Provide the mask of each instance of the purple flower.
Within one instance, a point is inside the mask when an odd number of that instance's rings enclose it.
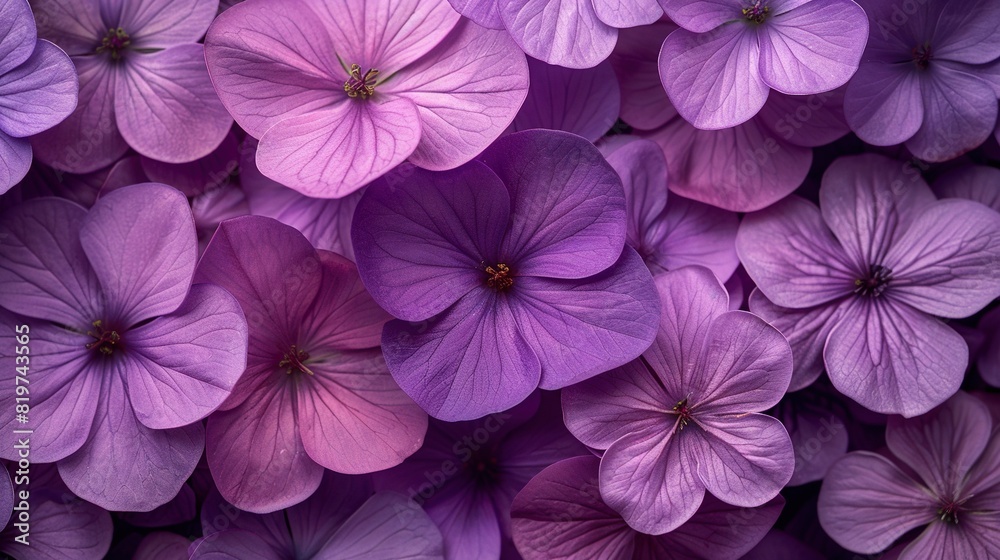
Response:
[[[776,496],[759,507],[739,508],[707,496],[687,522],[668,533],[660,535],[645,535],[630,527],[614,509],[605,504],[599,491],[599,459],[591,456],[582,456],[561,461],[547,468],[531,480],[514,499],[511,512],[514,540],[518,550],[526,560],[573,560],[581,558],[636,560],[688,560],[695,559],[736,560],[758,543],[776,521],[784,503],[782,496]]]
[[[524,52],[534,58],[553,65],[577,69],[594,67],[607,58],[614,47],[618,36],[618,29],[653,23],[664,14],[655,0],[573,0],[552,5],[545,0],[449,0],[452,6],[463,15],[485,27],[493,29],[506,29]]]
[[[38,158],[47,164],[62,170],[81,173],[107,166],[122,156],[129,147],[150,158],[175,163],[192,161],[208,154],[218,146],[232,125],[232,119],[216,96],[205,65],[204,47],[196,42],[203,36],[217,9],[217,0],[33,0],[32,5],[38,17],[40,34],[63,48],[72,58],[79,76],[80,88],[79,107],[58,126],[33,138],[32,145]]]
[[[719,130],[699,130],[679,115],[660,85],[655,61],[661,41],[677,27],[668,21],[622,32],[620,41],[611,59],[622,88],[622,119],[636,129],[636,135],[655,141],[665,153],[670,174],[670,189],[681,196],[731,211],[748,211],[759,210],[785,197],[802,184],[812,163],[812,147],[830,143],[849,131],[841,110],[843,88],[808,96],[790,96],[772,92],[760,112],[748,121],[736,127]]]
[[[470,160],[505,130],[523,101],[529,84],[526,60],[506,33],[484,29],[463,19],[445,3],[434,0],[334,0],[248,0],[225,11],[212,26],[206,40],[206,55],[216,88],[241,127],[260,140],[256,163],[263,174],[310,197],[342,198],[406,160],[427,169],[452,169]]]
[[[668,181],[667,164],[662,152],[656,144],[647,140],[625,140],[603,146],[602,151],[621,178],[625,191],[627,214],[627,243],[636,250],[654,275],[666,271],[689,265],[699,265],[708,268],[722,281],[729,280],[739,263],[735,248],[735,240],[738,223],[736,214],[680,197],[668,197]]]
[[[826,383],[817,383],[802,391],[787,394],[771,413],[781,421],[788,431],[795,454],[795,468],[787,486],[796,486],[823,479],[832,463],[847,453],[849,443],[848,428],[845,420],[849,415],[843,403],[839,402],[839,395]]]
[[[455,560],[496,560],[501,557],[501,544],[510,538],[510,506],[513,498],[533,476],[555,461],[587,453],[586,449],[568,433],[562,423],[558,396],[551,393],[540,399],[537,392],[533,396],[507,412],[496,413],[475,421],[448,423],[432,419],[424,446],[400,466],[374,475],[375,488],[402,492],[420,503],[440,529],[444,540],[445,558]]]
[[[697,128],[712,130],[727,128],[744,123],[760,111],[772,89],[790,95],[807,95],[829,91],[845,84],[857,70],[868,33],[868,22],[863,9],[851,0],[659,0],[666,14],[681,27],[666,38],[659,55],[659,69],[663,86],[680,115]]]
[[[652,341],[658,320],[657,298],[650,274],[634,250],[624,247],[626,232],[624,193],[619,178],[594,147],[580,137],[560,132],[529,130],[498,139],[478,160],[447,173],[433,173],[410,167],[370,185],[357,208],[352,233],[360,274],[376,302],[400,320],[388,322],[381,339],[389,368],[399,385],[432,416],[445,420],[466,420],[505,410],[524,400],[537,387],[556,390],[635,359]]]
[[[962,198],[977,201],[995,210],[1000,213],[1000,169],[992,167],[975,165],[957,167],[939,177],[933,184],[933,189],[938,198]]]
[[[990,0],[940,0],[908,4],[905,13],[895,1],[863,0],[871,25],[871,33],[862,63],[847,89],[844,108],[849,124],[861,139],[871,144],[885,146],[903,143],[917,158],[936,162],[951,159],[980,145],[992,132],[997,119],[999,74],[988,66],[1000,57],[1000,34],[995,33],[1000,22],[1000,4]]]
[[[202,512],[202,528],[205,536],[190,545],[191,560],[280,560],[291,558],[389,560],[443,560],[441,536],[434,524],[417,504],[401,495],[390,492],[371,493],[371,482],[365,477],[350,477],[327,472],[315,493],[305,501],[288,509],[263,515],[241,512],[231,505],[211,497],[206,502]]]
[[[983,342],[979,350],[977,358],[977,365],[981,378],[994,387],[1000,387],[1000,308],[995,308],[982,317],[979,323],[978,328],[983,337]]]
[[[914,417],[938,405],[958,389],[968,362],[968,347],[959,334],[935,317],[960,318],[975,313],[1000,294],[1000,214],[972,201],[956,199],[937,201],[924,181],[902,164],[874,154],[839,158],[826,170],[819,193],[820,207],[795,196],[744,218],[737,237],[737,250],[745,267],[760,289],[750,297],[750,307],[788,336],[796,355],[796,374],[791,386],[793,391],[811,384],[825,367],[834,386],[845,395],[873,411]]]
[[[238,302],[220,286],[192,283],[197,251],[194,223],[186,198],[177,190],[152,182],[120,189],[101,197],[89,211],[65,199],[43,198],[30,200],[0,215],[0,306],[24,319],[2,312],[6,336],[13,336],[14,324],[28,323],[30,343],[32,459],[38,462],[58,462],[59,473],[74,493],[109,510],[148,511],[172,499],[195,467],[204,447],[204,429],[199,421],[217,408],[229,395],[246,365],[247,327]],[[16,460],[14,428],[20,426],[10,414],[2,431],[3,457]],[[11,347],[4,357],[5,394],[13,400],[15,367]]]
[[[792,476],[795,461],[790,438],[778,419],[758,413],[777,404],[787,388],[792,368],[791,350],[781,334],[758,317],[744,311],[728,311],[728,294],[709,270],[692,266],[661,274],[655,280],[662,303],[661,325],[654,343],[638,360],[563,390],[564,419],[569,430],[587,446],[605,451],[600,464],[600,491],[604,501],[640,533],[662,534],[679,528],[695,514],[707,491],[726,504],[755,508],[773,499]]]
[[[534,128],[543,128],[574,133],[594,142],[603,136],[615,123],[619,116],[620,95],[618,83],[610,63],[603,62],[592,68],[582,69],[569,69],[551,65],[529,58],[528,62],[530,82],[527,98],[512,123],[512,130],[519,131]]]
[[[819,495],[819,519],[824,529],[837,543],[854,552],[870,554],[884,550],[900,537],[914,529],[927,526],[900,554],[901,559],[919,558],[982,559],[1000,557],[1000,431],[991,418],[990,410],[978,398],[960,392],[933,411],[913,419],[891,417],[885,431],[890,457],[862,451],[849,453],[830,469]]]
[[[299,232],[270,218],[250,216],[224,222],[206,249],[195,278],[225,286],[239,301],[250,323],[248,368],[230,397],[207,422],[207,460],[222,497],[242,509],[265,514],[303,501],[317,489],[325,468],[348,474],[368,473],[394,466],[420,448],[427,426],[427,415],[392,381],[377,344],[387,315],[375,304],[362,286],[353,263],[334,253],[315,249]]]
[[[79,88],[75,70],[65,53],[48,41],[37,39],[35,22],[27,0],[0,0],[0,194],[4,193],[21,180],[28,171],[32,158],[32,149],[27,137],[51,128],[68,116],[76,108]]]
[[[157,531],[149,534],[144,537],[132,556],[132,560],[176,560],[189,558],[188,552],[191,542],[180,534]]]
[[[190,162],[177,164],[158,161],[147,157],[140,157],[142,170],[149,180],[173,186],[189,197],[196,197],[206,192],[230,183],[233,175],[237,172],[240,161],[240,145],[234,133],[230,132],[214,150],[206,156]]]

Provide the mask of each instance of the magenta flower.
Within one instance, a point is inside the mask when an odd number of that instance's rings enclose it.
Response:
[[[228,397],[246,365],[247,329],[238,301],[218,285],[192,284],[197,252],[194,223],[186,198],[173,188],[153,183],[125,187],[101,197],[89,212],[72,202],[55,198],[32,199],[0,215],[0,306],[24,319],[2,312],[8,333],[23,321],[29,325],[31,345],[31,457],[38,462],[58,462],[59,474],[74,493],[109,510],[147,511],[171,500],[194,469],[204,449],[204,431],[200,422]],[[4,428],[2,457],[16,459],[15,417],[8,416]],[[15,368],[11,348],[5,357],[6,395],[13,400]]]
[[[790,96],[772,92],[760,112],[744,124],[720,130],[699,130],[679,115],[660,85],[655,60],[660,42],[677,27],[667,21],[622,32],[620,42],[611,58],[622,89],[622,119],[636,130],[636,135],[655,141],[663,150],[670,173],[670,190],[682,196],[727,210],[744,212],[762,209],[788,195],[803,183],[812,162],[812,148],[831,142],[849,132],[841,109],[843,89],[806,96]]]
[[[35,23],[31,9],[25,0],[0,0],[0,194],[4,193],[21,180],[28,171],[32,160],[32,149],[27,137],[51,128],[67,117],[76,108],[79,88],[74,67],[65,53],[48,41],[37,39]]]
[[[619,29],[654,23],[664,14],[655,0],[574,0],[551,5],[544,0],[449,0],[452,6],[463,15],[485,27],[493,29],[506,29],[525,53],[548,64],[577,69],[594,67],[607,58],[615,45]]]
[[[752,508],[739,508],[707,496],[687,522],[668,533],[660,535],[643,534],[630,527],[617,512],[603,501],[599,489],[599,459],[592,456],[582,456],[561,461],[547,468],[531,480],[514,499],[511,512],[514,540],[518,550],[525,560],[574,560],[580,558],[627,560],[689,560],[694,559],[737,560],[757,544],[774,524],[784,504],[783,497],[777,496],[760,506]]]
[[[349,477],[327,472],[315,493],[305,501],[286,510],[260,515],[239,511],[232,505],[210,497],[203,507],[202,518],[203,537],[193,542],[189,548],[191,560],[282,560],[290,558],[387,560],[443,560],[441,536],[434,524],[417,504],[401,495],[389,491],[372,494],[370,481],[365,477]]]
[[[206,40],[206,55],[214,83],[226,107],[249,134],[260,139],[256,163],[263,174],[306,195],[325,198],[342,198],[406,160],[427,169],[451,169],[468,161],[497,138],[510,123],[524,99],[528,84],[528,69],[522,53],[505,33],[487,30],[463,19],[446,3],[433,0],[335,0],[248,0],[225,11],[213,24]]]
[[[531,130],[504,136],[483,153],[482,159],[446,173],[430,173],[412,167],[370,185],[357,208],[352,233],[360,275],[377,303],[400,320],[388,322],[381,340],[390,372],[403,389],[433,417],[450,421],[472,419],[513,407],[538,387],[556,390],[635,359],[652,341],[658,321],[657,297],[650,274],[634,250],[624,247],[626,233],[624,193],[619,178],[595,148],[581,137],[561,132]]]
[[[121,157],[129,147],[150,158],[175,163],[192,161],[208,154],[217,147],[231,127],[233,121],[215,94],[206,68],[203,45],[198,44],[216,13],[218,0],[134,0],[127,2],[108,0],[33,0],[33,7],[38,17],[40,35],[62,47],[72,58],[79,76],[80,88],[79,106],[62,124],[33,138],[32,145],[38,158],[45,163],[62,170],[81,173],[105,167]]]
[[[790,95],[807,95],[829,91],[845,84],[857,70],[868,33],[868,22],[864,10],[851,0],[716,0],[659,0],[665,12],[681,29],[672,32],[663,43],[659,58],[660,77],[668,96],[683,118],[699,129],[717,130],[745,123],[762,109],[771,89]]]
[[[959,334],[935,317],[959,318],[973,314],[1000,295],[1000,214],[972,201],[956,199],[937,201],[922,178],[906,171],[903,165],[876,154],[839,158],[825,171],[819,194],[821,208],[794,196],[743,219],[737,238],[737,252],[760,291],[750,296],[750,308],[786,334],[797,356],[792,391],[809,385],[825,367],[835,388],[872,411],[909,417],[921,414],[943,402],[959,388],[968,362],[968,347]]]
[[[249,216],[222,223],[199,264],[196,278],[228,288],[239,301],[250,322],[248,369],[228,400],[207,421],[207,460],[222,497],[243,510],[267,513],[302,502],[317,489],[325,468],[348,474],[368,473],[394,466],[420,448],[427,426],[427,415],[402,392],[390,376],[378,346],[383,325],[389,317],[366,294],[353,263],[333,253],[315,249],[299,232],[273,219]]]
[[[1000,37],[996,32],[1000,19],[1000,4],[989,0],[941,0],[915,3],[904,13],[895,3],[878,0],[864,0],[864,5],[871,23],[871,33],[862,63],[847,89],[844,106],[848,122],[860,138],[868,143],[883,146],[905,143],[908,150],[922,160],[939,162],[954,158],[980,145],[990,135],[997,120],[998,98],[996,71],[990,68],[1000,56]]]
[[[610,64],[605,61],[590,69],[569,69],[551,65],[529,58],[528,62],[530,83],[527,97],[512,124],[512,130],[519,131],[534,128],[543,128],[573,133],[595,142],[612,128],[619,116],[620,94],[617,80]]]
[[[399,466],[373,475],[376,489],[398,491],[418,502],[442,531],[445,558],[451,560],[498,560],[501,556],[501,544],[510,539],[510,508],[512,499],[532,477],[551,464],[562,459],[587,453],[586,448],[573,438],[562,424],[558,395],[550,394],[540,399],[537,393],[507,412],[496,413],[475,421],[448,423],[432,419],[424,447]]]
[[[758,413],[777,404],[787,388],[792,368],[791,348],[779,332],[751,313],[728,310],[728,295],[716,277],[706,268],[691,266],[661,274],[655,280],[662,303],[661,323],[655,342],[638,360],[563,390],[564,419],[569,430],[587,446],[604,451],[600,468],[600,492],[605,502],[639,532],[661,535],[680,527],[695,515],[707,491],[726,504],[753,508],[772,500],[791,477],[795,461],[790,437],[778,419]]]
[[[914,419],[891,417],[886,429],[886,442],[891,453],[889,457],[862,451],[850,453],[833,466],[825,479],[819,496],[818,511],[822,527],[838,544],[854,552],[869,554],[880,552],[911,530],[926,527],[899,555],[900,560],[922,558],[984,559],[1000,557],[1000,430],[991,418],[990,410],[978,399],[962,391],[932,411]]]
[[[729,280],[739,263],[735,248],[735,240],[738,223],[736,214],[680,197],[668,196],[668,181],[667,164],[662,152],[656,144],[647,140],[627,140],[623,142],[610,143],[602,149],[608,161],[621,177],[625,191],[627,210],[627,243],[636,250],[654,275],[666,271],[689,265],[699,265],[708,268],[722,281]]]

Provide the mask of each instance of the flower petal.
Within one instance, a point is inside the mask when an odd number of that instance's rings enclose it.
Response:
[[[145,157],[138,158],[142,173],[149,177],[150,181],[167,184],[176,188],[189,197],[197,197],[211,191],[221,190],[232,184],[232,177],[238,173],[242,175],[244,169],[240,167],[240,146],[234,132],[226,134],[219,146],[205,157],[191,162],[179,164],[168,163]]]
[[[519,276],[542,276],[552,278],[580,279],[599,273],[620,260],[626,236],[626,217],[624,192],[619,177],[594,146],[580,137],[564,132],[531,130],[505,136],[493,144],[482,156],[482,160],[493,169],[510,192],[511,221],[501,252],[511,258],[516,266],[512,273]]]
[[[519,49],[505,32],[480,28],[476,24],[463,20],[457,24],[450,34],[428,54],[406,68],[380,89],[412,101],[419,108],[420,141],[409,160],[416,165],[431,170],[451,169],[467,162],[486,148],[510,125],[527,95],[529,78],[527,64]]]
[[[22,180],[29,171],[32,160],[32,147],[28,140],[20,138],[13,138],[0,130],[0,195],[4,194]]]
[[[223,497],[239,509],[257,513],[269,513],[300,503],[316,491],[320,483],[324,469],[310,458],[304,448],[299,432],[295,400],[295,387],[284,379],[275,378],[275,382],[258,388],[242,404],[230,410],[216,412],[208,420],[206,434],[206,457],[214,480]],[[276,371],[270,371],[270,375],[284,375]]]
[[[626,241],[642,255],[647,251],[647,240],[656,240],[660,233],[659,222],[667,201],[668,170],[664,156],[655,143],[647,140],[640,139],[630,141],[619,147],[606,146],[601,149],[607,160],[622,180],[626,200],[627,222]]]
[[[23,558],[29,560],[55,558],[71,560],[105,557],[112,543],[113,526],[111,515],[100,507],[82,500],[67,492],[57,499],[48,499],[30,504],[30,533],[23,543],[15,538],[21,534],[11,534],[11,538],[6,538],[0,550],[10,554],[15,558]],[[47,488],[30,495],[37,501],[39,495],[46,496]]]
[[[184,43],[196,43],[202,38],[219,10],[217,0],[132,0],[120,2],[120,12],[117,16],[117,21],[135,38],[130,46],[136,49],[164,49]]]
[[[941,175],[933,184],[933,189],[938,198],[962,198],[977,201],[1000,213],[1000,169],[978,165],[969,165],[955,168]]]
[[[441,531],[446,558],[468,560],[486,560],[500,557],[501,535],[497,512],[488,494],[475,486],[475,481],[460,478],[453,483],[444,485],[434,495],[434,500],[424,506],[428,514]]]
[[[695,366],[690,387],[692,403],[697,403],[702,414],[739,414],[762,411],[776,405],[785,393],[792,375],[792,357],[791,350],[784,336],[756,315],[742,311],[729,311],[715,318],[709,327],[702,351]]]
[[[686,29],[679,29],[671,33],[664,42],[658,59],[662,83],[671,101],[681,116],[697,128],[715,130],[737,126],[752,118],[763,106],[770,90],[760,76],[758,67],[760,52],[756,35],[751,28],[740,24],[719,27],[704,34],[698,34]]]
[[[600,466],[600,493],[605,503],[620,514],[633,529],[648,534],[661,534],[674,530],[689,520],[701,504],[705,489],[695,472],[698,466],[694,455],[697,435],[687,431],[664,431],[662,426],[652,426],[622,437],[609,447],[602,458]]]
[[[739,223],[736,214],[715,207],[675,195],[670,200],[657,231],[658,243],[653,247],[654,252],[644,260],[656,274],[660,270],[671,270],[691,265],[707,267],[721,280],[727,280],[732,276],[739,264],[735,243]]]
[[[19,138],[33,135],[53,127],[70,115],[76,108],[79,87],[75,68],[69,58],[57,47],[48,41],[38,40],[34,51],[24,64],[5,74],[0,73],[0,131]]]
[[[974,0],[960,3],[950,2],[944,3],[933,12],[937,18],[933,33],[934,57],[943,59],[971,64],[989,63],[1000,57],[1000,39],[995,32],[996,22],[1000,20],[1000,6],[988,0]]]
[[[869,409],[878,412],[912,417],[926,412],[944,401],[959,389],[968,361],[968,348],[961,336],[938,320],[908,306],[888,300],[878,300],[852,307],[830,334],[824,353],[825,364],[831,380],[839,391]]]
[[[31,6],[20,0],[2,0],[0,4],[0,21],[4,22],[4,26],[0,30],[0,77],[4,76],[9,72],[29,59],[35,50],[36,26]]]
[[[851,265],[847,254],[825,225],[820,210],[813,204],[799,197],[792,196],[766,209],[746,216],[740,226],[736,239],[736,249],[745,268],[760,290],[777,305],[794,308],[805,308],[828,303],[852,293],[857,274]]]
[[[38,37],[51,41],[71,56],[93,54],[94,49],[108,30],[101,17],[99,3],[88,0],[31,0],[29,10],[37,16],[30,19],[37,25]],[[31,42],[26,34],[20,43],[30,50],[23,53],[23,58],[13,57],[11,68],[24,61],[30,53]],[[25,21],[20,31],[24,33],[34,28]],[[17,10],[21,9],[22,2],[15,1],[7,3],[15,5]],[[11,39],[22,39],[18,35],[10,34]],[[10,68],[0,67],[0,75]],[[4,61],[5,65],[9,60],[5,57],[0,57]],[[30,39],[34,39],[33,32]]]
[[[487,290],[485,267],[499,264],[499,246],[509,218],[510,199],[502,183],[485,165],[474,162],[452,171],[434,173],[411,167],[407,167],[371,185],[358,204],[352,229],[352,242],[356,249],[359,274],[376,302],[394,316],[409,321],[422,321],[442,312],[472,290]]]
[[[972,201],[950,199],[935,203],[919,216],[886,257],[886,264],[893,272],[890,288],[893,297],[932,315],[954,318],[965,317],[978,311],[1000,295],[1000,214]]]
[[[308,196],[327,198],[339,198],[350,194],[402,162],[413,152],[420,139],[420,126],[417,107],[408,100],[397,97],[378,96],[359,102],[348,98],[323,110],[292,117],[280,121],[262,135],[257,154],[257,166],[263,174]]]
[[[434,524],[417,504],[399,494],[391,493],[378,493],[370,498],[338,529],[318,556],[323,557],[333,557],[345,560],[392,560],[404,558],[408,560],[433,560],[442,558],[442,543],[440,534]]]
[[[534,128],[543,128],[573,133],[595,142],[613,126],[619,115],[620,95],[616,77],[610,63],[603,62],[591,69],[575,70],[549,65],[534,59],[528,59],[531,86],[524,103],[512,124],[513,130],[518,131]]]
[[[756,413],[733,417],[706,416],[696,416],[695,420],[703,432],[692,434],[690,439],[697,459],[697,477],[711,494],[727,503],[743,507],[757,507],[774,498],[791,477],[795,461],[791,440],[781,423],[772,417]]]
[[[924,117],[922,125],[906,143],[906,147],[917,157],[930,162],[943,162],[954,158],[979,146],[990,136],[997,118],[997,94],[991,86],[966,66],[945,61],[929,67],[929,72],[921,81],[921,92],[924,103]]]
[[[598,18],[603,22],[615,28],[629,28],[654,23],[663,16],[663,11],[657,3],[646,0],[593,0],[593,6]]]
[[[990,441],[992,424],[988,407],[981,400],[960,391],[943,404],[928,413],[915,418],[905,419],[895,416],[889,418],[886,430],[886,443],[892,453],[920,476],[921,480],[938,496],[958,496],[962,492],[970,470],[980,458]]]
[[[819,521],[828,535],[840,545],[858,553],[875,553],[883,550],[908,531],[936,520],[934,498],[884,457],[868,452],[851,452],[831,467],[820,490],[818,506]]]
[[[54,127],[32,137],[31,142],[35,157],[40,161],[57,169],[74,173],[87,173],[108,166],[125,154],[129,146],[119,132],[115,112],[117,84],[125,80],[120,65],[107,65],[101,56],[84,56],[73,59],[78,75],[80,89],[77,107],[70,116]]]
[[[772,91],[757,118],[783,140],[798,146],[818,147],[834,142],[850,132],[843,111],[843,101],[846,88],[843,86],[834,90],[805,96],[787,95]]]
[[[635,129],[650,130],[660,127],[677,115],[677,111],[670,102],[660,80],[657,58],[662,42],[677,26],[671,22],[662,20],[650,25],[620,30],[618,43],[609,58],[617,76],[621,93],[621,105],[620,118]]]
[[[962,517],[962,527],[955,527],[941,522],[933,523],[903,550],[899,557],[908,560],[934,560],[942,558],[990,559],[1000,555],[1000,547],[992,536],[1000,527],[996,514],[988,515],[969,515]]]
[[[236,299],[222,288],[209,284],[194,285],[182,305],[173,313],[158,318],[127,333],[129,365],[126,370],[127,391],[137,419],[149,428],[163,429],[180,427],[205,418],[227,398],[246,367],[247,326],[243,313]]]
[[[233,529],[203,537],[193,542],[190,547],[190,560],[278,560],[282,559],[281,552],[269,547],[267,543],[257,535],[247,530]]]
[[[617,37],[617,30],[601,21],[598,17],[591,0],[560,0],[556,3],[545,0],[498,0],[499,11],[505,26],[518,45],[530,56],[548,63],[569,68],[591,68],[608,57],[615,45]]]
[[[739,4],[730,0],[658,0],[668,18],[684,28],[694,32],[701,33],[710,31],[741,16]]]
[[[857,70],[868,36],[868,17],[862,8],[851,0],[831,0],[823,2],[807,2],[774,18],[770,18],[766,25],[759,27],[757,35],[760,41],[760,75],[770,87],[787,94],[804,95],[829,91],[846,83]]]
[[[656,381],[656,375],[640,359],[632,361],[599,376],[565,388],[561,393],[564,423],[575,437],[589,447],[603,450],[608,448],[616,441],[634,432],[659,427],[663,432],[672,429],[676,417],[669,412],[673,404],[670,397]]]
[[[354,264],[341,256],[327,251],[319,251],[318,255],[322,268],[323,277],[318,294],[311,306],[311,311],[303,320],[301,330],[308,346],[333,350],[371,349],[379,346],[383,326],[391,317],[375,303],[362,284]]]
[[[186,198],[177,190],[162,184],[148,183],[119,189],[101,197],[87,215],[80,229],[80,242],[96,274],[107,293],[106,318],[127,327],[147,319],[172,312],[180,306],[188,292],[197,259],[197,242],[192,214]]]
[[[565,280],[526,276],[517,279],[509,299],[509,304],[519,332],[534,352],[541,364],[540,386],[544,389],[562,388],[621,365],[639,356],[654,339],[659,321],[659,302],[650,274],[634,251],[626,247],[619,261],[607,270],[585,280]]]
[[[194,470],[204,450],[204,430],[200,422],[185,427],[165,430],[148,429],[139,422],[131,408],[120,369],[110,364],[101,374],[102,383],[95,420],[88,440],[78,451],[58,463],[59,474],[73,493],[105,509],[120,511],[149,511],[171,500]]]
[[[43,198],[27,201],[4,212],[0,223],[0,270],[0,305],[13,312],[50,321],[86,332],[94,321],[100,319],[102,296],[101,287],[87,259],[79,240],[80,229],[86,218],[87,212],[77,204],[58,198]]]
[[[919,76],[911,65],[892,64],[879,60],[863,61],[847,87],[844,100],[844,110],[847,121],[853,131],[864,141],[879,146],[894,145],[908,140],[921,128],[925,113]]]
[[[464,16],[481,26],[490,29],[504,30],[503,22],[500,16],[497,0],[448,0],[453,8]]]

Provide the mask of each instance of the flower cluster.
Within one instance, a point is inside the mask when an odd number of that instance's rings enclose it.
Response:
[[[0,556],[15,558],[182,560],[557,560],[1000,559],[1000,1],[989,0],[0,0]]]

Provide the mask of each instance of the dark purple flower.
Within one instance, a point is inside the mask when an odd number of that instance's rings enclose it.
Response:
[[[389,317],[367,295],[353,263],[334,253],[315,249],[298,231],[269,218],[250,216],[224,222],[210,243],[198,267],[196,278],[226,287],[239,301],[250,323],[248,368],[230,397],[207,422],[207,460],[223,498],[244,510],[265,513],[300,503],[317,489],[325,468],[349,474],[367,473],[395,466],[419,448],[427,428],[427,415],[393,382],[378,347],[383,325]]]
[[[511,512],[514,541],[525,560],[574,560],[582,558],[609,560],[737,560],[761,540],[777,519],[785,502],[781,496],[776,496],[759,507],[743,508],[732,506],[708,496],[689,520],[671,532],[657,536],[640,533],[629,526],[616,511],[604,503],[599,492],[599,459],[592,456],[582,456],[561,461],[547,468],[531,480],[514,499]]]
[[[601,148],[607,160],[621,177],[625,191],[627,218],[627,243],[636,250],[654,275],[666,271],[689,265],[699,265],[710,269],[720,280],[725,281],[731,277],[739,263],[735,248],[735,240],[738,223],[736,214],[677,196],[668,196],[668,179],[667,164],[660,147],[648,140],[635,139],[609,143]]]
[[[755,508],[773,499],[792,476],[795,462],[790,438],[778,419],[759,413],[777,404],[787,388],[792,368],[791,350],[781,334],[758,317],[744,311],[728,311],[728,295],[716,277],[706,268],[691,266],[661,274],[655,280],[662,304],[660,329],[652,346],[638,360],[563,390],[564,419],[569,430],[586,445],[601,450],[600,489],[603,500],[639,532],[661,534],[677,529],[694,516],[707,492],[727,504]]]
[[[175,533],[158,531],[149,534],[144,537],[133,555],[131,560],[185,560],[189,558],[188,551],[191,542],[186,538]]]
[[[620,179],[592,144],[577,136],[561,132],[530,130],[503,137],[483,153],[482,159],[446,173],[433,173],[410,167],[371,184],[357,207],[352,233],[359,271],[376,302],[400,320],[388,322],[381,338],[389,369],[402,388],[431,415],[444,420],[465,420],[508,409],[525,399],[537,387],[556,390],[635,359],[653,340],[660,311],[650,274],[635,251],[624,246],[626,231],[625,199]]]
[[[217,498],[207,500],[202,512],[203,538],[197,540],[190,546],[190,559],[195,560],[284,560],[292,558],[379,560],[442,560],[442,543],[439,531],[421,508],[411,500],[392,492],[382,492],[372,495],[371,484],[366,477],[350,477],[327,472],[315,493],[305,501],[282,511],[261,515],[241,511]]]
[[[149,182],[120,189],[101,197],[89,211],[62,198],[31,199],[0,214],[0,306],[24,319],[3,312],[3,325],[9,334],[21,322],[30,325],[30,345],[32,457],[36,462],[58,462],[59,473],[74,493],[111,510],[148,511],[172,499],[196,466],[204,447],[204,431],[200,421],[226,400],[246,366],[247,325],[237,300],[218,285],[192,284],[197,252],[194,222],[187,200],[178,190]],[[14,428],[20,426],[10,414],[3,429],[3,458],[16,459]],[[5,395],[13,399],[15,360],[11,347],[4,354]]]
[[[176,188],[189,197],[194,197],[228,184],[239,169],[240,159],[240,145],[234,133],[230,132],[212,152],[205,156],[187,163],[168,163],[145,157],[140,158],[141,166],[144,173],[151,181],[167,184]]]
[[[528,63],[530,83],[527,97],[512,124],[512,130],[519,131],[534,128],[543,128],[574,133],[594,142],[603,136],[615,123],[619,116],[620,94],[617,80],[609,62],[603,62],[592,68],[584,69],[569,69],[551,65],[529,58]]]
[[[736,126],[747,121],[761,110],[772,89],[789,95],[810,95],[829,91],[844,85],[857,70],[868,33],[868,22],[863,9],[851,0],[659,0],[666,13],[681,28],[672,32],[663,43],[659,56],[660,77],[668,96],[683,118],[699,129],[715,130]]]
[[[892,457],[862,451],[849,453],[832,467],[824,481],[819,497],[819,519],[827,533],[839,544],[854,552],[870,554],[884,550],[910,530],[926,527],[900,554],[901,559],[984,559],[1000,557],[1000,428],[993,422],[988,406],[975,397],[959,392],[939,407],[917,418],[890,417],[885,438]]]
[[[934,192],[940,198],[962,198],[977,201],[1000,212],[1000,169],[992,167],[976,165],[963,165],[949,171],[938,178],[933,185]]]
[[[1000,73],[990,68],[1000,56],[1000,34],[996,33],[1000,20],[1000,4],[992,0],[939,0],[908,3],[905,13],[897,2],[882,0],[861,0],[871,24],[871,32],[861,65],[848,86],[844,106],[848,123],[861,139],[871,144],[887,146],[905,142],[907,149],[920,159],[935,162],[948,160],[979,146],[992,132],[997,119]]]
[[[4,193],[23,178],[28,171],[32,160],[32,149],[27,137],[53,127],[73,112],[77,105],[79,85],[72,63],[65,53],[48,41],[37,39],[35,22],[27,0],[0,0],[0,194]]]
[[[433,0],[249,0],[224,11],[213,24],[206,39],[206,58],[220,96],[242,128],[260,141],[256,163],[263,174],[308,196],[342,198],[406,160],[427,169],[451,169],[469,161],[507,128],[524,99],[528,85],[528,71],[524,56],[506,33],[485,29],[460,17],[446,2]]]
[[[1000,387],[1000,306],[987,313],[980,321],[978,327],[979,331],[983,336],[983,342],[979,350],[976,362],[981,378],[994,387]]]
[[[432,420],[424,446],[400,466],[373,475],[376,488],[401,492],[420,503],[440,529],[444,540],[445,558],[451,560],[496,560],[501,557],[501,544],[510,538],[510,506],[513,498],[533,476],[555,461],[587,453],[587,449],[568,433],[562,423],[558,395],[548,394],[539,399],[536,394],[507,412],[496,413],[479,420],[453,423]]]
[[[750,297],[750,308],[786,334],[797,356],[792,391],[809,385],[825,367],[836,389],[873,411],[914,417],[940,404],[959,388],[968,362],[968,348],[959,334],[935,317],[959,318],[973,314],[1000,295],[1000,214],[973,201],[954,199],[937,201],[927,185],[902,164],[876,154],[839,158],[825,172],[819,194],[820,207],[794,196],[743,219],[737,238],[737,249],[743,264],[760,289]]]
[[[823,556],[817,551],[793,536],[777,529],[772,529],[754,548],[741,558],[741,560],[823,560]],[[880,560],[889,560],[884,558]]]
[[[848,427],[845,420],[849,416],[845,405],[839,401],[839,395],[827,384],[815,384],[805,390],[787,394],[771,413],[787,428],[793,447],[795,456],[795,468],[787,486],[796,486],[823,479],[831,464],[847,453],[849,441]]]
[[[216,13],[218,0],[31,0],[38,18],[40,35],[63,48],[75,62],[80,84],[79,105],[69,118],[56,127],[33,138],[32,145],[38,158],[55,168],[78,173],[91,171],[107,166],[122,156],[129,147],[150,158],[175,163],[192,161],[208,154],[217,147],[231,127],[232,120],[215,93],[206,66],[203,46],[198,44]]]

